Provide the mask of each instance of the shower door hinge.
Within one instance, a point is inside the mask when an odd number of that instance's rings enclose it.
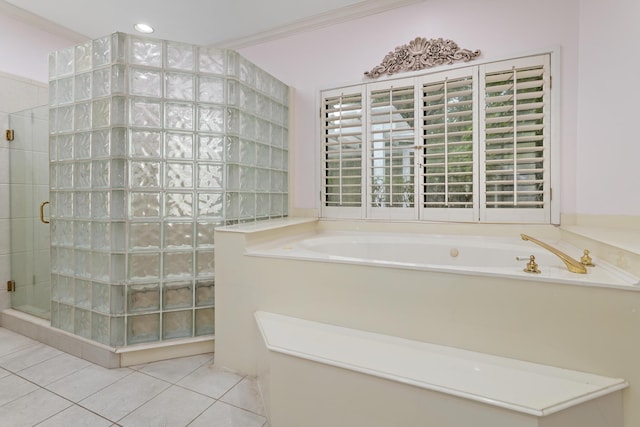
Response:
[[[14,130],[12,129],[7,129],[5,133],[6,140],[9,141],[13,141],[14,139]]]
[[[7,292],[15,292],[15,282],[14,280],[11,280],[7,281]]]

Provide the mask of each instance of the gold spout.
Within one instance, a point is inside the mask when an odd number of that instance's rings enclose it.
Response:
[[[547,244],[529,236],[525,234],[521,234],[521,238],[535,243],[549,251],[560,258],[564,263],[570,272],[584,274],[588,273],[586,267],[576,260],[572,258],[566,254],[554,248]]]

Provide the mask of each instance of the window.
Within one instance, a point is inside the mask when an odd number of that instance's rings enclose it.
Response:
[[[408,78],[392,79],[322,92],[322,216],[340,218],[372,218],[477,222],[518,222],[551,223],[550,124],[550,54],[531,57],[464,67]]]

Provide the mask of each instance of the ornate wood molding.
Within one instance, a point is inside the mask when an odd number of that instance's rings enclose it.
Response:
[[[480,50],[471,51],[467,49],[460,49],[456,43],[451,40],[442,38],[434,39],[427,39],[418,37],[407,44],[397,47],[393,51],[388,53],[380,64],[371,70],[364,73],[367,77],[376,78],[384,74],[390,75],[401,72],[414,71],[445,64],[451,64],[455,61],[462,61],[467,62],[475,58],[480,55]]]

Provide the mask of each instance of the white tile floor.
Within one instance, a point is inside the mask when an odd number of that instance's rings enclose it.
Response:
[[[222,370],[213,366],[213,353],[145,364],[128,368],[106,369],[0,327],[0,427],[39,426],[48,427],[61,426],[110,426],[177,427],[181,426],[234,427],[268,427],[264,408],[254,379]]]

